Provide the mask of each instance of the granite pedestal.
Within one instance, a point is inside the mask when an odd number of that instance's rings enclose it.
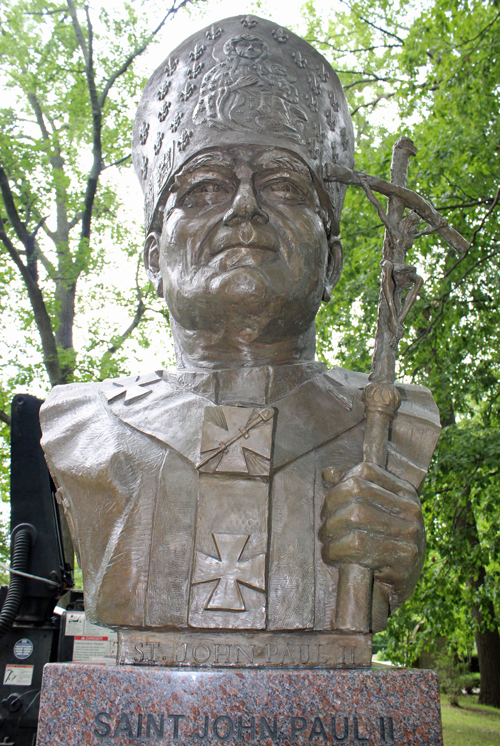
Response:
[[[37,746],[130,746],[138,744],[154,744],[211,746],[219,743],[236,744],[318,746],[341,743],[347,745],[383,746],[390,743],[399,746],[442,745],[438,684],[436,675],[430,671],[404,670],[376,671],[369,670],[239,669],[197,670],[120,666],[115,668],[87,665],[49,664],[45,666]]]

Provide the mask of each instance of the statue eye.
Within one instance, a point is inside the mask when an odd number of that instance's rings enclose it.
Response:
[[[220,183],[212,182],[202,182],[191,189],[180,199],[180,205],[184,207],[202,207],[215,205],[221,202],[226,202],[230,191],[228,186]]]
[[[300,204],[306,201],[306,197],[303,191],[293,182],[287,179],[275,179],[263,185],[262,189],[266,197],[270,201],[280,203]]]

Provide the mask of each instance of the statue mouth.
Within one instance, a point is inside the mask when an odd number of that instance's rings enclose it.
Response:
[[[255,243],[251,243],[247,244],[243,242],[237,242],[224,247],[223,247],[218,251],[216,252],[217,254],[225,251],[232,250],[248,250],[269,251],[275,253],[279,250],[277,247]]]
[[[279,250],[271,247],[257,244],[245,245],[239,244],[235,244],[221,249],[211,258],[209,265],[221,271],[227,271],[241,267],[252,267],[259,268],[274,261]]]

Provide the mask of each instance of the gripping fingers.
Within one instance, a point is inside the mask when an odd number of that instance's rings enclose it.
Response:
[[[403,540],[415,541],[424,528],[419,516],[409,515],[402,512],[398,515],[391,514],[372,501],[358,499],[337,509],[328,516],[322,525],[319,534],[320,540],[325,541],[334,537],[339,537],[354,530],[365,531],[374,534],[381,534],[388,537],[399,537]]]
[[[373,568],[378,580],[393,585],[398,585],[406,579],[409,569],[415,566],[419,561],[420,553],[416,544],[386,537],[383,543],[379,541],[380,537],[375,536],[368,531],[352,530],[342,537],[331,540],[324,544],[322,551],[323,560],[328,564],[351,563]]]
[[[393,517],[399,516],[416,519],[421,513],[420,505],[415,492],[415,497],[411,494],[399,495],[374,482],[366,480],[359,476],[350,474],[334,488],[327,492],[321,515],[322,519],[329,517],[338,510],[346,507],[358,501],[366,501],[372,504],[380,511],[384,512]]]

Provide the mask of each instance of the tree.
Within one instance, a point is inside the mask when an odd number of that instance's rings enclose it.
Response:
[[[104,269],[110,266],[109,245],[117,246],[124,260],[139,256],[139,230],[116,219],[121,203],[112,173],[130,162],[130,136],[135,106],[144,82],[135,70],[137,60],[161,32],[169,18],[192,0],[175,0],[167,10],[144,0],[133,0],[112,11],[104,2],[95,10],[77,0],[6,0],[0,10],[0,74],[6,92],[0,112],[0,287],[2,370],[0,389],[0,420],[3,456],[1,487],[5,494],[7,482],[9,419],[8,406],[15,386],[34,386],[43,391],[51,386],[77,380],[121,374],[126,368],[121,348],[134,332],[140,344],[149,344],[144,327],[153,310],[169,320],[145,284],[136,277],[135,289],[127,290],[102,283]],[[124,311],[120,320],[102,318],[102,308],[110,299]],[[75,344],[75,329],[80,339]]]
[[[413,137],[419,152],[410,169],[410,186],[428,197],[472,245],[466,256],[458,257],[426,230],[414,249],[413,260],[426,279],[400,359],[400,377],[430,386],[438,402],[444,430],[422,498],[429,543],[427,564],[415,596],[390,620],[389,637],[393,657],[402,661],[445,635],[451,647],[463,653],[475,638],[481,670],[481,702],[500,707],[500,653],[498,587],[500,548],[496,516],[500,507],[498,488],[499,342],[499,155],[500,8],[498,2],[434,1],[424,9],[380,0],[363,0],[347,4],[346,12],[336,17],[325,33],[311,3],[308,7],[309,35],[336,62],[353,111],[360,154],[357,168],[382,175],[388,173],[395,128]],[[378,294],[378,267],[375,259],[382,243],[382,227],[362,203],[363,195],[350,192],[344,210],[346,265],[340,287],[331,305],[324,309],[318,321],[322,355],[334,357],[347,367],[369,370]],[[395,116],[398,126],[370,125],[382,105]]]

